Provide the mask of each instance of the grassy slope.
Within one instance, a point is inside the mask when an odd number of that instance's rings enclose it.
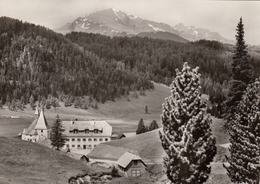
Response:
[[[162,158],[165,153],[161,145],[161,142],[159,138],[159,130],[155,130],[150,132],[149,132],[132,137],[126,138],[121,139],[105,143],[103,144],[105,145],[109,145],[117,147],[123,147],[131,149],[138,150],[139,153],[142,158],[147,160],[148,161],[152,160],[162,162]],[[218,119],[213,117],[212,120],[212,130],[213,134],[216,138],[217,142],[217,145],[225,143],[229,142],[228,141],[228,136],[226,132],[225,134],[223,128],[223,123],[224,123],[222,119]],[[227,154],[226,149],[219,146],[218,147],[218,153],[216,157],[215,156],[215,161],[223,161],[225,153],[226,154]],[[105,155],[105,150],[101,150]],[[110,148],[113,149],[113,147]],[[106,151],[109,152],[109,150]]]
[[[114,146],[130,148],[130,149],[134,149],[138,150],[139,153],[142,158],[148,161],[152,160],[153,162],[157,162],[162,163],[163,159],[162,159],[165,154],[165,153],[161,145],[161,142],[159,136],[159,130],[155,130],[150,132],[149,132],[135,136],[136,137],[125,138],[107,143],[106,144]]]
[[[97,156],[101,158],[109,158],[111,157],[111,153],[113,153],[113,158],[118,158],[123,154],[120,152],[113,151],[117,148],[126,148],[130,150],[137,150],[142,159],[147,163],[162,163],[163,159],[162,159],[165,154],[165,153],[161,145],[161,142],[159,138],[159,130],[155,130],[150,132],[149,132],[132,137],[129,138],[125,138],[113,141],[98,145],[88,156],[90,156],[90,158],[95,158],[95,156]],[[106,146],[109,145],[111,146]]]
[[[15,138],[8,138],[0,137],[1,144],[0,155],[0,183],[25,184],[35,184],[39,183],[44,184],[61,183],[59,184],[67,183],[70,177],[75,176],[79,174],[83,174],[89,171],[88,166],[80,161],[77,161],[69,157],[64,153],[56,151],[40,145]]]

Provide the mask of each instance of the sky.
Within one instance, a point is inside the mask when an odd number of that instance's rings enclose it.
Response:
[[[217,32],[224,37],[231,40],[235,40],[236,27],[240,17],[242,17],[244,25],[246,43],[250,45],[260,45],[260,1],[208,0],[0,0],[0,16],[5,16],[14,18],[50,28],[53,29],[60,27],[74,20],[79,17],[83,17],[88,14],[97,11],[109,8],[117,9],[129,14],[153,21],[166,23],[172,26],[181,23],[190,26],[192,25],[198,28],[204,28],[213,32]]]

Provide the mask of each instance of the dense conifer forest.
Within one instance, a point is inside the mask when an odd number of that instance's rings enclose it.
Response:
[[[129,91],[142,90],[148,90],[153,88],[153,84],[151,81],[163,83],[168,85],[172,82],[176,68],[181,68],[184,62],[188,62],[191,67],[199,66],[199,70],[202,75],[201,84],[203,93],[209,94],[217,115],[221,112],[221,103],[224,101],[229,81],[231,77],[231,66],[233,47],[230,45],[225,45],[219,42],[202,40],[188,43],[180,43],[172,41],[159,40],[137,37],[115,37],[111,38],[104,35],[73,32],[65,36],[43,27],[13,19],[5,17],[0,17],[0,96],[1,103],[15,103],[26,104],[32,101],[45,101],[51,98],[58,98],[70,105],[79,98],[85,96],[89,96],[89,102],[95,101],[104,103],[108,100],[113,100],[117,97],[129,94]],[[256,71],[260,61],[257,53],[250,58],[250,62],[255,70],[254,73],[255,77],[260,76],[260,71]]]
[[[131,70],[125,70],[117,64],[121,64],[115,60],[109,60],[101,58],[94,53],[86,50],[71,41],[64,36],[42,27],[8,18],[2,17],[0,20],[0,92],[2,103],[12,103],[13,100],[26,104],[33,99],[32,101],[47,99],[51,97],[59,98],[63,97],[69,99],[70,103],[74,103],[74,97],[79,96],[87,95],[99,102],[103,103],[108,100],[113,100],[121,95],[128,94],[130,90],[141,89],[152,89],[153,85],[148,79],[146,75]]]

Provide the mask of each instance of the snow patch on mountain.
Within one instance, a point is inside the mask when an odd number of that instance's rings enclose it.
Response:
[[[160,31],[165,32],[165,30],[158,28],[157,28],[150,24],[147,25],[149,26],[155,30],[155,31],[159,32]]]
[[[128,14],[128,17],[131,19],[137,19],[139,17],[132,15]]]
[[[121,20],[121,18],[117,13],[121,12],[120,11],[115,9],[113,9],[114,13],[118,18],[119,19]]]

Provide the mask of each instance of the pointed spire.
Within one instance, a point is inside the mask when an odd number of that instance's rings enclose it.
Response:
[[[39,115],[39,110],[37,105],[36,107],[35,114],[35,118],[38,119]]]
[[[37,123],[35,127],[35,129],[42,129],[47,130],[48,129],[48,125],[44,114],[43,108],[41,108],[40,115],[38,119]]]

